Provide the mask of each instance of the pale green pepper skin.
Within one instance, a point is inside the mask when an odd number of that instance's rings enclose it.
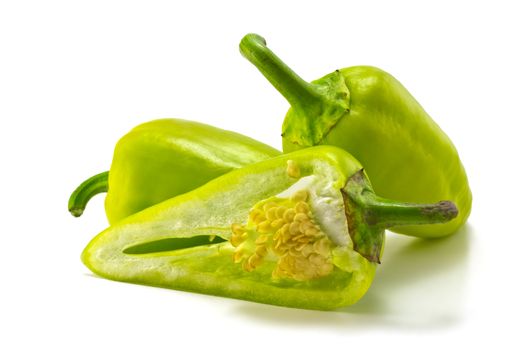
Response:
[[[298,76],[266,47],[264,39],[252,33],[243,38],[240,45],[241,51],[292,104],[283,123],[283,150],[287,152],[315,145],[334,145],[351,152],[364,166],[377,194],[400,201],[423,203],[446,199],[455,202],[460,213],[457,218],[449,222],[437,225],[393,227],[391,231],[424,238],[436,238],[454,233],[466,222],[471,210],[472,197],[466,173],[454,144],[405,88],[391,75],[375,67],[359,66],[341,69],[311,83],[307,83]]]
[[[90,198],[97,193],[106,192],[105,207],[108,220],[111,224],[139,211],[167,199],[194,189],[213,179],[234,169],[279,155],[279,151],[267,145],[243,135],[204,124],[180,119],[162,119],[151,121],[137,126],[119,140],[115,148],[110,171],[96,175],[80,185],[70,198],[69,209],[73,215],[80,216]]]
[[[380,199],[374,195],[358,161],[343,150],[334,147],[322,146],[302,150],[250,165],[223,175],[192,191],[160,203],[124,219],[102,232],[89,243],[82,255],[83,263],[95,273],[110,279],[229,297],[291,307],[326,310],[353,304],[362,297],[371,284],[383,244],[384,228],[396,224],[440,222],[452,219],[458,213],[452,203],[445,202],[435,205],[417,206]],[[305,281],[272,278],[273,261],[269,261],[249,272],[234,261],[235,246],[232,240],[232,224],[245,223],[253,206],[286,190],[299,181],[297,177],[291,177],[287,168],[291,160],[298,166],[302,177],[313,175],[324,181],[345,200],[345,206],[337,209],[343,211],[348,219],[348,228],[352,237],[349,244],[333,248],[330,254],[334,264],[333,271],[323,277]]]

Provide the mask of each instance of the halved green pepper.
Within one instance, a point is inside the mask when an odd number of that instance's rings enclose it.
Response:
[[[69,211],[75,216],[80,216],[89,200],[98,193],[107,192],[105,203],[106,214],[109,222],[114,223],[130,215],[164,200],[189,191],[225,173],[237,168],[279,155],[280,152],[269,146],[243,135],[200,123],[178,119],[162,119],[148,122],[137,126],[119,140],[115,148],[110,171],[98,174],[83,182],[72,194],[68,202]]]
[[[457,210],[453,203],[446,201],[433,204],[411,204],[394,202],[375,195],[360,163],[344,150],[328,146],[320,146],[302,150],[250,165],[228,173],[192,191],[150,207],[121,221],[102,232],[89,243],[82,255],[83,263],[94,272],[109,279],[223,296],[291,307],[326,310],[352,304],[362,297],[370,285],[383,248],[384,230],[390,226],[427,224],[447,222],[457,216]]]
[[[439,225],[392,227],[392,231],[425,238],[439,237],[453,233],[464,224],[470,214],[472,198],[467,176],[453,143],[404,87],[391,75],[377,68],[368,66],[357,66],[337,70],[311,83],[304,81],[272,52],[267,48],[265,40],[256,34],[247,34],[240,43],[241,53],[254,64],[291,105],[282,125],[283,151],[288,152],[301,148],[324,144],[338,146],[353,154],[364,165],[377,193],[382,196],[401,201],[418,202],[431,202],[446,198],[457,204],[459,211],[458,217],[450,222]]]

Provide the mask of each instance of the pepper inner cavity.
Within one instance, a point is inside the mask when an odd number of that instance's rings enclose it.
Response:
[[[246,225],[235,223],[231,226],[232,234],[230,242],[236,248],[233,258],[235,263],[241,263],[244,270],[250,272],[266,262],[274,262],[275,266],[272,272],[272,278],[289,278],[299,281],[305,281],[325,276],[331,273],[333,269],[331,254],[332,244],[315,219],[310,206],[308,191],[303,189],[296,192],[289,198],[273,198],[259,203],[250,210],[248,221]]]
[[[199,246],[216,244],[227,241],[219,236],[205,235],[198,235],[198,236],[175,238],[169,238],[147,242],[134,245],[123,250],[123,253],[128,254],[143,254],[179,250]]]

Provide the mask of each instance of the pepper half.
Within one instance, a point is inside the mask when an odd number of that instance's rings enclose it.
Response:
[[[457,216],[457,210],[453,203],[446,201],[433,204],[407,204],[384,199],[375,195],[360,163],[348,153],[338,148],[327,146],[320,146],[302,150],[250,165],[221,176],[192,191],[155,205],[125,219],[103,231],[90,242],[82,254],[83,263],[95,273],[110,279],[223,296],[291,307],[327,310],[353,304],[362,297],[370,286],[383,249],[384,229],[392,226],[428,224],[447,222]]]
[[[282,154],[272,147],[240,134],[200,123],[178,119],[162,119],[148,122],[137,126],[119,140],[116,146],[110,171],[98,174],[83,182],[72,194],[69,200],[68,209],[75,216],[80,216],[91,198],[96,194],[106,192],[105,207],[109,223],[114,223],[130,215],[164,200],[189,191],[217,177],[234,169]]]
[[[378,194],[395,200],[411,202],[433,202],[445,198],[457,204],[459,211],[458,217],[450,222],[439,225],[392,227],[392,231],[425,238],[439,237],[453,233],[465,223],[470,213],[472,198],[467,176],[453,143],[405,88],[391,75],[377,68],[368,66],[357,66],[337,70],[311,83],[304,81],[273,53],[266,45],[265,39],[255,34],[248,34],[240,42],[240,52],[255,65],[270,82],[288,101],[291,107],[287,113],[282,126],[283,150],[287,152],[306,147],[326,144],[340,147],[351,153],[362,162]]]

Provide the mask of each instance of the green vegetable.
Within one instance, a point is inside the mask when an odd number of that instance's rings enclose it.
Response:
[[[458,218],[440,225],[393,227],[393,231],[410,235],[429,238],[451,234],[464,224],[470,214],[472,198],[466,174],[453,143],[410,94],[394,77],[376,67],[358,66],[337,70],[311,83],[304,81],[268,49],[263,38],[255,34],[248,34],[241,40],[240,49],[243,55],[258,68],[273,85],[291,104],[282,127],[283,147],[285,152],[311,146],[324,144],[338,146],[350,152],[362,162],[378,194],[395,200],[413,202],[432,202],[445,198],[457,204],[459,211]]]
[[[375,195],[359,162],[346,152],[338,148],[327,146],[319,146],[283,155],[232,171],[192,191],[155,205],[125,219],[103,231],[88,244],[82,255],[83,263],[95,273],[110,279],[230,297],[284,306],[313,309],[332,309],[354,303],[364,294],[370,285],[383,248],[384,229],[392,226],[440,223],[448,221],[457,215],[457,209],[451,201],[432,204],[407,204],[384,199]]]
[[[69,200],[69,211],[75,216],[80,216],[89,200],[97,193],[106,192],[105,206],[107,217],[110,223],[114,223],[130,215],[164,200],[189,191],[225,173],[237,168],[279,155],[279,151],[246,136],[199,123],[177,119],[163,119],[147,122],[136,127],[117,142],[110,171],[96,175],[82,183],[72,194]]]

